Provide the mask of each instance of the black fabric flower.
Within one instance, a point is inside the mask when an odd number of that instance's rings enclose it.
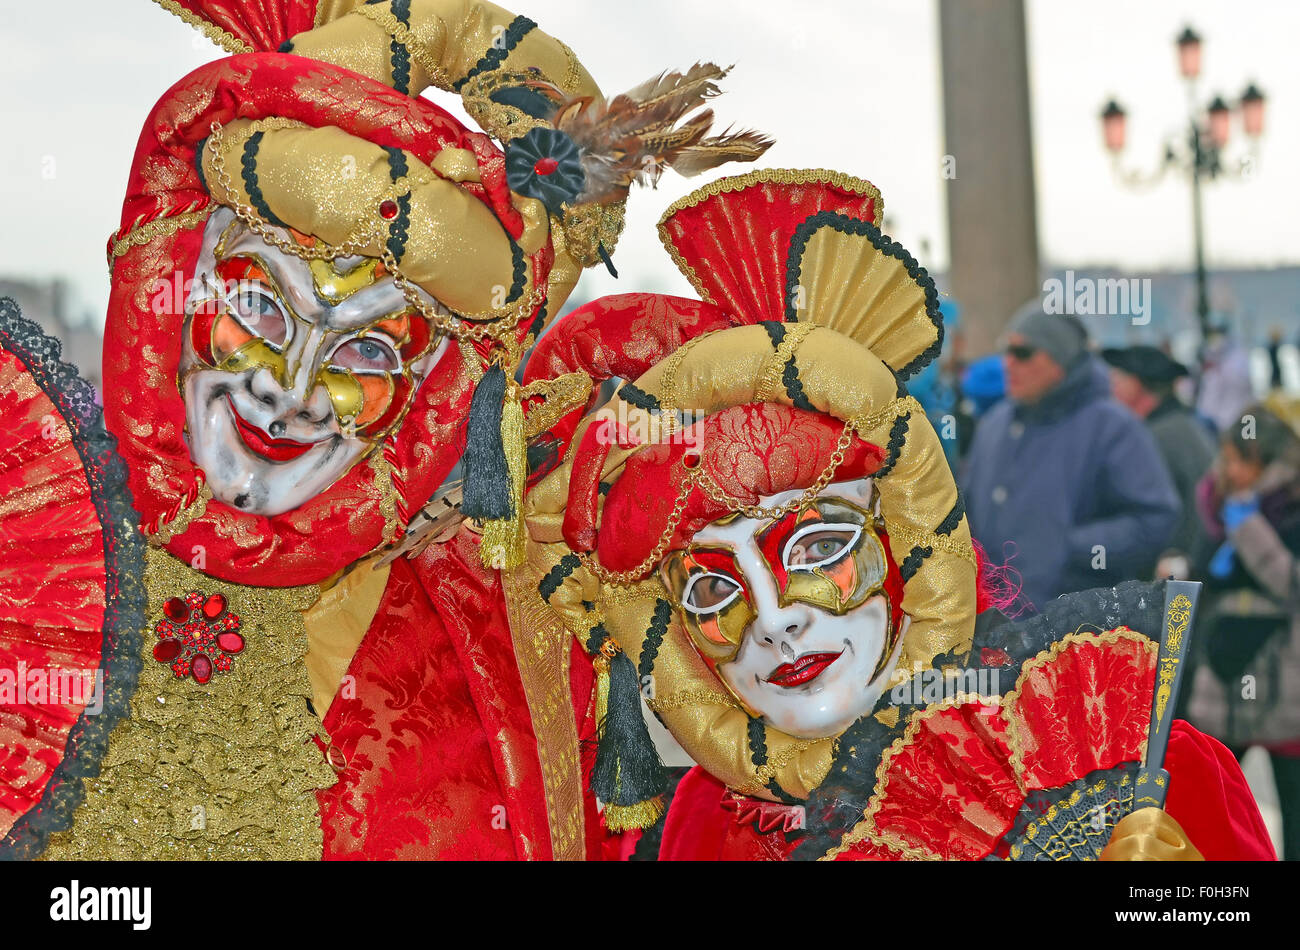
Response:
[[[586,178],[579,149],[569,136],[558,130],[542,127],[534,129],[508,144],[505,155],[507,182],[513,192],[541,201],[551,214],[558,215],[564,203],[571,203],[583,190]]]

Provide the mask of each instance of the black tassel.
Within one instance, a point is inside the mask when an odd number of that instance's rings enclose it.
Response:
[[[494,364],[486,370],[473,395],[467,421],[467,440],[463,460],[464,468],[462,514],[481,521],[514,517],[510,477],[504,450],[501,427],[503,406],[507,384],[505,372],[499,364]]]
[[[606,806],[631,807],[650,801],[663,794],[666,788],[666,773],[646,726],[642,713],[637,670],[625,653],[619,651],[609,659],[609,690],[606,714],[599,726],[599,738],[591,789]]]
[[[617,279],[619,275],[609,255],[602,242],[598,244],[597,251],[600,258],[613,278]]]

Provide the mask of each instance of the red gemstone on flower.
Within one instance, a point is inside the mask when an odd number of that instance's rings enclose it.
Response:
[[[205,654],[200,653],[193,658],[192,663],[192,673],[194,680],[200,684],[206,684],[211,678],[213,671],[213,667],[211,659]]]
[[[195,591],[191,591],[184,596],[185,603],[192,608],[197,608],[203,603],[204,597],[202,593]]]
[[[218,647],[227,653],[236,654],[240,652],[244,649],[245,643],[243,638],[239,633],[229,632],[218,636],[216,642]]]
[[[1003,650],[998,648],[981,648],[981,659],[982,665],[991,667],[1008,666],[1012,663],[1011,657]]]
[[[190,611],[184,600],[178,597],[172,597],[163,605],[163,612],[168,619],[176,623],[184,623],[189,617]]]
[[[213,662],[217,670],[223,672],[227,672],[231,667],[231,661],[230,657],[224,654],[218,654]]]
[[[164,640],[155,645],[153,652],[153,656],[157,661],[165,663],[170,663],[178,656],[181,651],[181,644],[175,640]]]
[[[382,202],[379,207],[379,213],[384,218],[390,220],[397,216],[399,209],[398,204],[394,201],[390,199]]]
[[[203,614],[210,619],[215,619],[225,610],[227,605],[226,598],[220,592],[209,596],[205,601],[202,608]]]
[[[553,173],[557,170],[559,162],[555,159],[550,157],[545,157],[536,161],[533,169],[536,174],[540,176],[547,176]]]

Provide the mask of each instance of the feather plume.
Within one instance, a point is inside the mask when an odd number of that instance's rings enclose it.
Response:
[[[564,99],[556,88],[542,89],[543,83],[532,84],[558,103],[552,124],[570,137],[580,149],[586,180],[583,192],[573,204],[614,202],[623,199],[633,183],[655,185],[669,166],[684,175],[694,175],[729,161],[754,161],[773,143],[769,137],[754,131],[731,132],[709,137],[714,115],[708,108],[696,112],[705,102],[721,93],[718,83],[730,70],[710,63],[697,63],[685,72],[664,72],[623,93],[603,101],[587,97]]]

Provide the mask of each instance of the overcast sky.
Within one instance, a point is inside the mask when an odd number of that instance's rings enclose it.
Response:
[[[1117,95],[1130,111],[1131,164],[1149,171],[1161,153],[1161,141],[1181,129],[1187,98],[1175,64],[1172,38],[1190,21],[1205,37],[1203,100],[1217,91],[1235,98],[1252,79],[1269,95],[1268,126],[1250,182],[1215,182],[1205,196],[1210,264],[1267,265],[1300,262],[1300,181],[1294,157],[1300,153],[1300,68],[1295,67],[1300,4],[1285,0],[1028,0],[1029,46],[1040,237],[1045,265],[1114,265],[1137,271],[1188,266],[1191,258],[1190,201],[1186,180],[1173,176],[1150,191],[1130,192],[1115,185],[1096,116],[1107,97]],[[762,163],[770,167],[829,167],[867,178],[882,190],[893,235],[939,271],[948,262],[936,0],[707,0],[616,3],[583,0],[516,0],[520,11],[569,44],[607,92],[629,87],[666,67],[684,67],[699,59],[736,64],[716,109],[722,121],[761,128],[778,140]],[[224,54],[179,20],[146,0],[63,0],[52,30],[49,5],[8,2],[0,10],[0,77],[5,93],[5,130],[0,148],[0,276],[71,277],[79,306],[102,322],[108,287],[104,242],[117,225],[122,191],[142,120],[163,91],[192,68]],[[617,258],[621,280],[590,272],[583,296],[636,289],[689,292],[658,243],[653,227],[666,204],[698,185],[669,174],[657,190],[635,193]]]

